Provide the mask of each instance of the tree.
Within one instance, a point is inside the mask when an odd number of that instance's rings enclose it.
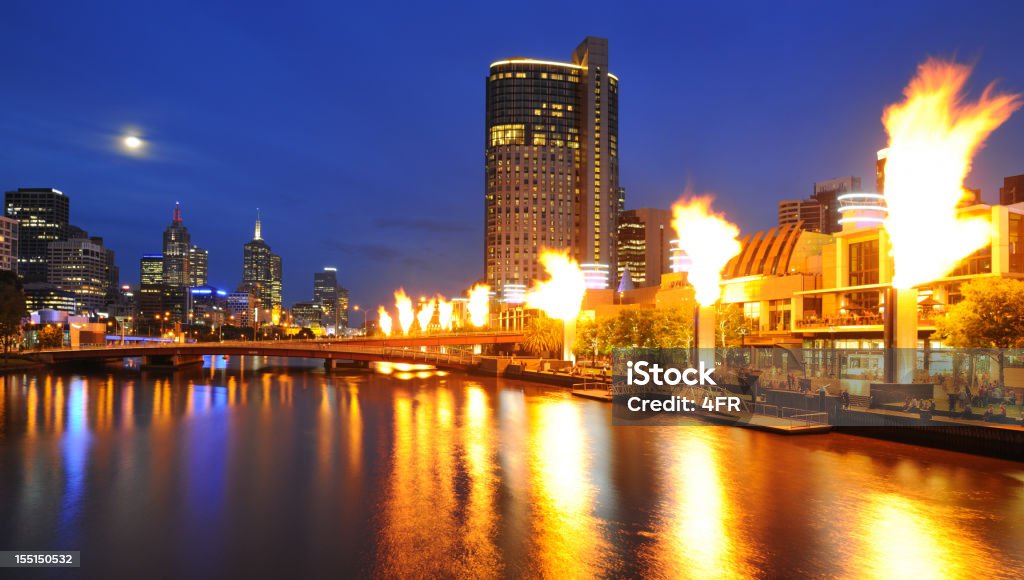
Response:
[[[27,315],[26,302],[25,297],[21,283],[16,274],[9,271],[0,271],[0,342],[5,357],[20,340],[23,320]]]
[[[40,348],[59,348],[63,346],[64,342],[64,335],[63,326],[56,324],[50,324],[41,328],[37,335],[37,343]]]
[[[946,314],[936,320],[936,330],[933,336],[953,348],[990,348],[999,349],[999,383],[1003,385],[1003,349],[1024,347],[1024,282],[1007,278],[978,278],[961,286],[963,300],[947,310]]]
[[[562,347],[563,331],[563,323],[559,320],[549,318],[545,316],[538,315],[531,320],[525,329],[522,346],[527,352],[543,356],[559,352]]]
[[[727,347],[729,342],[735,343],[740,341],[740,328],[744,327],[745,321],[742,308],[737,304],[719,304],[717,308],[716,319],[716,335],[723,349]]]
[[[315,338],[315,334],[309,327],[304,327],[296,334],[296,338],[300,340],[310,340]]]

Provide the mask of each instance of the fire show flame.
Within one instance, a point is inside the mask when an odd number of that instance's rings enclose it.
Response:
[[[392,329],[392,319],[383,306],[380,306],[378,310],[378,319],[379,317],[378,325],[384,336],[390,336]]]
[[[427,332],[430,323],[434,316],[436,305],[436,301],[432,300],[428,302],[424,302],[419,312],[416,317],[420,327],[420,331],[424,333]]]
[[[698,196],[683,199],[673,205],[673,218],[672,223],[679,240],[679,246],[692,261],[688,275],[689,282],[694,287],[696,300],[702,306],[712,306],[720,297],[721,272],[728,262],[740,252],[741,246],[738,240],[739,230],[737,226],[725,219],[724,215],[715,213],[711,210],[712,196]]]
[[[525,295],[527,307],[543,310],[548,317],[564,321],[575,320],[579,313],[586,289],[584,275],[577,262],[562,252],[546,250],[541,252],[540,261],[549,276],[548,281],[535,281],[534,285]]]
[[[405,290],[401,288],[394,292],[395,304],[398,315],[399,324],[403,334],[408,335],[413,322],[415,318],[414,310],[410,298],[406,295]]]
[[[986,217],[958,217],[957,205],[964,195],[963,181],[970,169],[973,156],[990,133],[1009,118],[1021,104],[1018,94],[996,94],[992,85],[988,85],[976,103],[965,102],[963,91],[972,67],[931,59],[919,66],[917,75],[904,90],[905,100],[886,109],[882,119],[889,136],[888,152],[884,172],[884,193],[889,213],[884,226],[891,240],[894,263],[893,287],[908,288],[943,277],[956,267],[961,259],[989,243],[991,226]]]
[[[437,296],[437,306],[439,326],[442,331],[449,331],[453,329],[453,316],[454,304],[445,300],[442,296]]]
[[[477,284],[470,289],[469,294],[468,310],[471,324],[476,327],[481,327],[487,325],[489,317],[489,298],[490,286],[483,284]]]

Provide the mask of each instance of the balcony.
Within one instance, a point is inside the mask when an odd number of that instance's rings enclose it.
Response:
[[[820,317],[809,316],[797,321],[797,329],[822,329],[877,326],[882,326],[884,322],[881,314],[873,313],[851,314]],[[944,313],[936,312],[918,312],[918,327],[933,327],[937,318],[941,317]]]

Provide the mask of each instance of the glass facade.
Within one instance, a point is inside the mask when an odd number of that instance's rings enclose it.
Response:
[[[595,98],[600,104],[600,88],[614,78],[607,74],[606,56],[585,64],[574,54],[574,62],[566,63],[514,58],[492,64],[486,82],[485,183],[485,277],[491,288],[501,288],[508,284],[527,284],[544,274],[538,260],[542,248],[569,250],[578,261],[611,264],[614,257],[614,220],[618,193],[617,162],[608,161],[609,137],[614,141],[613,149],[617,157],[617,87],[606,100],[607,114],[595,106]],[[593,176],[600,178],[602,164],[614,167],[614,173],[594,187]],[[580,48],[595,43],[606,48],[606,41],[589,38]],[[598,202],[596,206],[587,199],[593,194]]]
[[[877,239],[855,243],[849,245],[849,286],[855,286],[866,285],[879,283],[879,244]]]

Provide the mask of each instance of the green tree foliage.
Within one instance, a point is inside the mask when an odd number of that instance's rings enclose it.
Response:
[[[64,331],[62,326],[58,325],[46,325],[39,330],[37,337],[37,341],[40,348],[60,348],[64,342]]]
[[[623,310],[613,318],[578,323],[576,344],[573,350],[577,356],[583,358],[593,357],[596,352],[600,356],[608,355],[615,348],[689,348],[693,341],[692,314],[687,314],[682,308],[672,309],[629,309]]]
[[[961,286],[963,300],[949,309],[944,316],[937,319],[935,337],[956,348],[1024,348],[1024,282],[1006,278],[978,278]]]
[[[553,356],[562,349],[563,323],[559,320],[552,319],[545,316],[535,316],[524,329],[524,338],[522,346],[527,352],[541,356]]]
[[[27,315],[25,296],[19,279],[12,271],[0,271],[0,343],[6,356],[20,341],[23,320]]]
[[[998,353],[999,382],[1004,383],[1003,349],[1014,348],[1024,348],[1024,282],[1006,278],[978,278],[961,286],[963,300],[947,310],[946,314],[936,320],[936,330],[933,337],[943,341],[947,346],[958,348],[993,348],[1000,349]]]

